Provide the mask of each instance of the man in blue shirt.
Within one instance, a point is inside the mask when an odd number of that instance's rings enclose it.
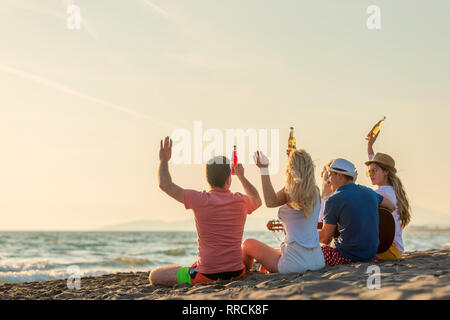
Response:
[[[321,243],[326,244],[322,248],[326,264],[331,265],[335,265],[356,262],[371,262],[376,256],[379,243],[378,226],[379,222],[378,211],[378,206],[384,207],[391,211],[395,211],[395,205],[389,200],[378,194],[371,189],[354,183],[357,173],[353,164],[345,159],[337,158],[330,166],[328,170],[330,182],[333,193],[326,202],[324,213],[324,225],[322,229],[319,233],[319,239]],[[340,235],[334,242],[334,246],[330,246],[335,229],[339,231]]]

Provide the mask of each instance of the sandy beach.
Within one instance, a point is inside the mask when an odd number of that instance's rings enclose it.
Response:
[[[230,282],[220,281],[211,284],[177,285],[172,288],[149,285],[148,272],[130,273],[119,273],[95,277],[81,278],[81,289],[67,289],[67,280],[55,280],[40,282],[29,282],[14,284],[4,284],[0,286],[0,300],[17,299],[93,299],[110,300],[118,299],[149,300],[171,299],[222,300],[237,300],[320,299],[387,299],[391,300],[408,299],[450,299],[450,249],[405,252],[404,258],[398,261],[386,261],[378,263],[381,273],[379,289],[368,290],[367,283],[370,275],[367,271],[369,263],[358,263],[333,267],[328,266],[319,271],[287,274],[267,274],[250,272],[244,279]]]

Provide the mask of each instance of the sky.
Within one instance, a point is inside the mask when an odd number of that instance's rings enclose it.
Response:
[[[365,174],[367,157],[365,135],[380,118],[387,117],[373,149],[392,155],[412,206],[412,225],[450,225],[448,204],[450,173],[448,168],[450,128],[450,24],[448,20],[450,5],[446,0],[424,1],[388,0],[306,1],[231,0],[227,1],[190,0],[129,0],[125,1],[87,0],[2,0],[0,10],[0,135],[2,152],[0,159],[0,230],[94,230],[106,226],[138,220],[178,221],[193,218],[191,212],[159,190],[157,179],[159,144],[161,139],[180,129],[193,133],[195,121],[200,121],[204,131],[211,129],[224,134],[230,129],[278,130],[279,168],[272,178],[275,189],[282,189],[284,182],[285,152],[290,126],[294,127],[298,147],[308,150],[315,162],[317,182],[323,165],[332,158],[343,157],[355,163],[359,173],[358,183],[373,187]],[[175,164],[169,165],[174,182],[187,189],[209,190],[205,176],[205,163]],[[373,4],[380,8],[380,29],[369,29],[367,8]],[[244,163],[246,176],[262,194],[259,172],[253,163]],[[80,8],[81,29],[69,29],[67,20],[74,16],[66,11],[72,4]],[[278,211],[263,206],[250,216],[274,218]],[[233,178],[232,192],[244,192],[238,180]],[[253,152],[247,145],[240,145],[239,152],[245,154]]]

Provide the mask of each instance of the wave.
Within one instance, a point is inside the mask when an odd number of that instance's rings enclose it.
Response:
[[[123,256],[109,259],[92,261],[75,261],[63,263],[56,263],[45,260],[34,261],[0,265],[0,274],[6,275],[7,274],[14,274],[14,278],[19,275],[31,274],[37,272],[59,272],[66,273],[67,268],[74,265],[80,267],[81,270],[88,270],[100,268],[112,269],[129,270],[136,267],[146,267],[150,266],[152,262],[149,259],[137,257]],[[35,281],[42,281],[40,280],[32,280]]]
[[[29,282],[40,281],[57,280],[68,279],[70,275],[64,270],[52,270],[48,271],[42,270],[29,270],[31,271],[17,272],[0,272],[0,285],[3,283],[12,283]],[[88,270],[90,271],[81,272],[80,276],[82,284],[83,277],[95,277],[116,272],[112,270]]]
[[[166,255],[173,256],[181,256],[186,254],[186,249],[182,248],[178,248],[180,249],[170,249],[162,251],[160,252]]]
[[[47,260],[39,260],[41,261],[31,262],[26,262],[9,265],[0,265],[0,272],[20,272],[24,271],[41,270],[48,270],[54,267],[55,265],[51,263]]]
[[[193,244],[197,245],[198,244],[197,240],[175,240],[170,242],[173,244]]]
[[[114,259],[114,261],[118,262],[122,265],[133,266],[141,266],[148,265],[150,262],[151,261],[145,258],[141,258],[126,256],[122,256]]]

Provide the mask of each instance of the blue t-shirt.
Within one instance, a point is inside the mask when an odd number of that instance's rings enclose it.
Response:
[[[371,189],[354,183],[352,183],[339,187],[333,195],[329,197],[326,203],[324,213],[324,220],[325,224],[337,225],[338,230],[340,234],[339,238],[334,240],[337,249],[342,256],[356,262],[368,262],[375,258],[379,243],[379,225],[378,206],[382,202],[383,197]]]

